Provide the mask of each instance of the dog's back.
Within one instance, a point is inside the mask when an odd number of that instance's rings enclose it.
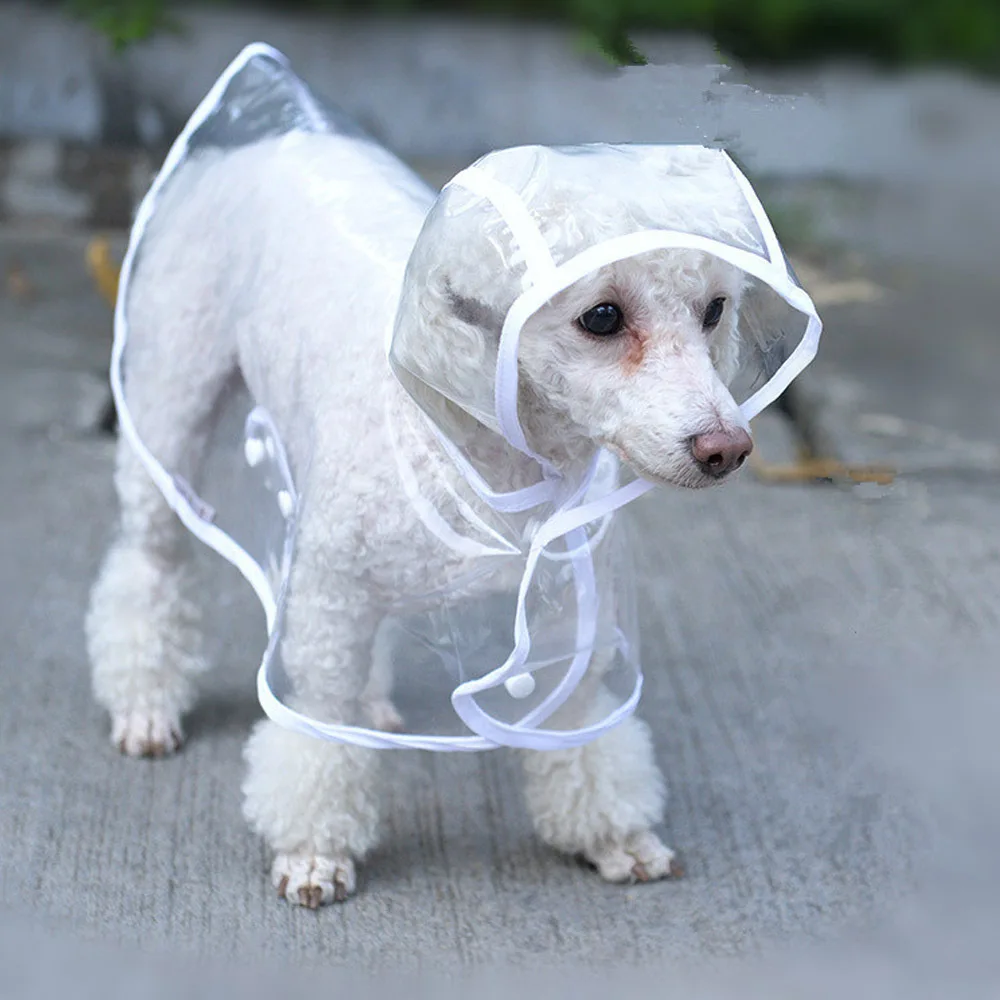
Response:
[[[224,354],[238,366],[255,400],[267,408],[290,437],[285,443],[295,452],[296,412],[322,413],[322,398],[334,392],[345,413],[372,400],[373,381],[389,377],[388,367],[375,356],[384,354],[405,265],[434,193],[400,161],[363,137],[296,133],[235,150],[201,152],[182,165],[163,192],[141,247],[129,297],[130,359],[150,349],[169,369],[174,387],[186,381],[185,367],[222,364]]]

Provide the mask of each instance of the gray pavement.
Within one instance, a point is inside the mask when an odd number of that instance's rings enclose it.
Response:
[[[763,485],[747,475],[731,488],[700,494],[657,492],[628,514],[641,537],[639,575],[647,690],[642,704],[673,792],[664,834],[682,855],[687,877],[677,882],[617,889],[536,844],[530,831],[509,757],[396,754],[384,844],[364,867],[358,899],[314,914],[279,904],[265,876],[267,858],[240,818],[241,743],[259,711],[252,684],[264,627],[251,593],[231,569],[204,553],[213,580],[216,666],[189,724],[189,743],[175,760],[136,762],[121,758],[107,743],[107,722],[92,703],[80,623],[88,589],[113,523],[112,441],[98,431],[111,320],[84,272],[83,233],[0,230],[0,511],[0,940],[5,946],[0,996],[55,995],[58,969],[36,967],[30,929],[45,929],[44,941],[156,954],[176,977],[178,957],[278,970],[298,966],[377,968],[406,963],[441,972],[489,966],[559,965],[628,971],[669,967],[675,979],[658,981],[657,994],[723,960],[776,954],[760,982],[781,966],[784,986],[759,995],[829,995],[916,996],[931,983],[950,983],[955,997],[987,995],[1000,981],[988,964],[1000,918],[998,735],[1000,624],[999,394],[1000,336],[986,319],[991,288],[964,277],[825,253],[813,258],[811,274],[827,324],[826,342],[808,382],[830,433],[851,457],[896,461],[905,474],[889,489]],[[759,431],[766,458],[785,457],[784,431],[768,418]],[[123,980],[103,959],[89,967],[87,982]],[[728,995],[757,995],[749,971]],[[810,986],[805,994],[786,986],[791,969]],[[148,977],[131,995],[156,995]]]

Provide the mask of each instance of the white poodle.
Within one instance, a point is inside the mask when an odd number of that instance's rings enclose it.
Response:
[[[142,347],[128,353],[127,396],[141,438],[166,467],[192,476],[204,452],[218,398],[236,372],[276,420],[304,498],[282,656],[301,708],[348,719],[358,706],[376,728],[399,725],[376,635],[385,606],[419,587],[428,589],[454,578],[457,558],[428,533],[401,491],[387,423],[420,427],[413,401],[391,372],[384,349],[406,265],[430,204],[415,184],[403,189],[382,179],[355,142],[331,134],[265,141],[192,164],[167,188],[130,288],[130,325]],[[573,463],[597,443],[610,448],[646,478],[692,488],[718,483],[742,464],[753,445],[728,385],[740,352],[739,317],[747,279],[739,269],[700,251],[666,249],[604,267],[549,301],[524,326],[519,349],[520,416],[531,447],[556,465]],[[203,662],[197,600],[186,559],[187,534],[127,442],[119,442],[115,480],[122,510],[120,527],[93,592],[86,626],[96,697],[110,712],[113,743],[130,756],[164,755],[178,749]],[[355,890],[355,865],[376,845],[379,825],[379,770],[392,754],[299,736],[267,720],[258,723],[246,746],[245,816],[276,854],[272,876],[282,898],[311,907],[348,897]],[[611,882],[658,879],[671,874],[672,853],[652,830],[662,818],[666,795],[647,726],[635,716],[585,747],[547,752],[521,751],[528,807],[540,837],[558,850],[585,857]],[[482,234],[470,231],[446,249],[424,298],[425,361],[460,380],[485,338],[496,337],[510,296],[482,256]],[[591,243],[634,228],[642,209],[622,194],[597,189],[586,203],[554,186],[545,200],[545,232]],[[604,715],[608,696],[598,680],[581,684],[561,716],[580,725]],[[534,472],[505,450],[491,471],[495,487],[513,489]],[[726,226],[709,183],[698,206]],[[349,201],[353,209],[351,233],[341,225]],[[487,457],[495,434],[480,443]],[[291,415],[308,414],[308,430]]]

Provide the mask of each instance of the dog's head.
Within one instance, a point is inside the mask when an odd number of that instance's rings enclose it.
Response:
[[[745,280],[741,271],[700,251],[663,250],[607,266],[549,301],[525,324],[520,338],[521,419],[527,433],[546,451],[558,443],[548,439],[570,429],[614,451],[642,477],[694,488],[716,483],[743,464],[752,446],[747,427],[726,385],[736,372],[740,347],[738,327]]]
[[[747,305],[748,279],[742,271],[706,251],[662,248],[601,267],[554,296],[525,321],[519,337],[519,418],[532,449],[554,460],[596,444],[610,448],[642,477],[692,488],[716,484],[742,465],[752,447],[747,425],[728,387],[738,370],[741,350],[741,313]],[[408,367],[432,373],[429,379],[452,401],[474,400],[472,409],[490,413],[497,347],[506,312],[522,288],[515,263],[519,254],[502,222],[486,223],[475,210],[450,215],[447,254],[435,246],[433,262],[427,260],[415,311],[422,316],[419,343],[410,342]],[[685,216],[707,216],[717,230],[744,224],[733,209],[729,219],[723,197],[702,179],[679,192],[674,215],[660,194],[653,207],[626,184],[588,190],[554,179],[533,184],[530,212],[557,262],[586,247],[637,230],[692,227]]]

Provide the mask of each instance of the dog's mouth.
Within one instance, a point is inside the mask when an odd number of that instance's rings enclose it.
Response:
[[[628,450],[616,442],[609,440],[599,442],[635,472],[637,476],[659,486],[671,486],[692,489],[700,489],[721,485],[728,477],[715,477],[702,472],[693,458],[682,458],[675,462],[668,468],[655,468],[632,455]]]

